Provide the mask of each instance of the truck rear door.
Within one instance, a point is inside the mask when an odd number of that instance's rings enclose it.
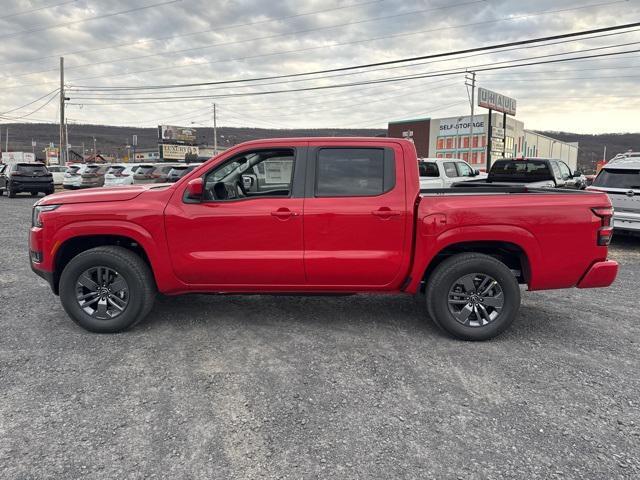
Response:
[[[408,211],[402,148],[397,144],[379,144],[350,142],[344,144],[311,142],[309,152],[304,204],[304,262],[307,284],[334,287],[383,287],[402,281],[403,260],[410,250],[410,236],[406,232],[412,217]]]

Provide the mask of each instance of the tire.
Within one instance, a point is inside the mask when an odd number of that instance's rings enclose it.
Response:
[[[513,323],[520,306],[520,290],[517,279],[505,264],[490,256],[476,253],[464,253],[455,255],[443,261],[433,272],[427,280],[426,299],[428,312],[434,322],[445,331],[456,338],[472,341],[488,340],[501,334]]]
[[[31,196],[34,197],[38,195],[38,192],[30,192]]]
[[[16,194],[16,192],[9,187],[7,190],[7,194],[9,198],[15,198]]]
[[[63,270],[60,280],[60,298],[63,307],[72,320],[88,331],[99,333],[117,333],[130,328],[143,319],[150,311],[155,300],[156,288],[153,276],[148,266],[140,256],[124,248],[116,246],[103,246],[90,249],[79,254],[70,261]],[[106,277],[117,279],[109,285],[111,294],[99,289],[96,275],[101,275],[95,272],[107,272]],[[101,298],[98,303],[90,304],[96,298],[91,291],[101,291],[95,295],[105,295],[109,298],[103,302]],[[79,296],[90,296],[84,308],[80,305]],[[126,290],[114,290],[123,283],[118,277],[125,281]],[[103,308],[100,312],[96,306],[103,303]],[[85,284],[91,284],[92,288],[84,288]],[[88,311],[96,309],[92,315]],[[93,272],[86,276],[82,275],[88,272]],[[83,285],[80,284],[81,276]]]

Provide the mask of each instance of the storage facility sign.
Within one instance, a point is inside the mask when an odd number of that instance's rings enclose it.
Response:
[[[439,122],[439,136],[460,135],[469,135],[471,132],[471,116],[466,116],[464,117],[456,117],[441,119]],[[475,117],[473,124],[473,134],[483,134],[485,130],[485,123],[482,117]]]
[[[162,157],[163,160],[175,160],[184,161],[186,156],[190,154],[198,156],[199,154],[199,148],[196,146],[186,145],[182,145],[164,144],[161,145]]]
[[[173,144],[194,145],[197,143],[196,130],[192,128],[174,126],[162,125],[158,127],[159,139],[160,143]]]
[[[516,116],[516,100],[501,94],[482,88],[478,88],[478,106],[487,108],[496,111]]]

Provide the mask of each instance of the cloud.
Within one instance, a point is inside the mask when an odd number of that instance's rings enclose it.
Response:
[[[64,54],[70,102],[67,112],[72,122],[140,126],[151,126],[164,122],[209,125],[211,99],[167,101],[168,93],[124,95],[107,94],[103,100],[93,99],[107,92],[81,93],[72,89],[79,85],[106,87],[181,84],[280,75],[382,61],[619,24],[628,19],[639,18],[640,6],[635,2],[598,0],[580,1],[451,0],[390,0],[226,1],[187,0],[120,15],[90,19],[157,3],[161,0],[95,2],[82,0],[0,20],[0,59],[3,94],[0,100],[0,113],[27,103],[58,87],[58,56]],[[478,84],[518,98],[518,116],[528,128],[585,132],[632,131],[639,112],[640,54],[622,56],[478,73]],[[254,96],[218,98],[220,124],[229,126],[330,127],[385,127],[388,121],[420,115],[438,117],[465,114],[469,108],[462,74],[456,77],[424,79],[336,89]],[[406,67],[326,78],[294,79],[273,85],[209,87],[177,95],[235,94],[346,83],[454,68],[479,68],[523,58],[640,42],[640,31],[568,43],[518,49]],[[5,16],[63,2],[51,0],[12,0],[3,2]],[[58,106],[54,102],[26,119],[55,121]],[[592,51],[592,54],[639,48],[640,44]],[[41,105],[36,103],[10,115],[26,114]],[[140,96],[159,103],[140,103]],[[40,32],[20,33],[40,28]]]

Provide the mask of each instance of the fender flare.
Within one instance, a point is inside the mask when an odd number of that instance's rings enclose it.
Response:
[[[151,265],[151,269],[157,285],[159,280],[158,269],[161,264],[161,256],[155,241],[149,232],[144,228],[137,224],[131,222],[116,220],[105,220],[93,221],[89,220],[69,223],[56,230],[51,242],[51,258],[55,260],[52,265],[55,269],[55,262],[58,254],[62,246],[68,241],[76,238],[100,235],[126,237],[138,243],[146,255]]]
[[[533,234],[524,228],[512,225],[490,224],[486,225],[465,226],[448,229],[436,235],[417,235],[416,240],[416,247],[413,268],[411,274],[411,281],[406,290],[413,293],[417,292],[425,273],[435,257],[447,248],[459,244],[481,242],[497,242],[513,244],[523,251],[526,257],[530,285],[535,282],[537,267],[540,263],[541,255],[541,247]]]

